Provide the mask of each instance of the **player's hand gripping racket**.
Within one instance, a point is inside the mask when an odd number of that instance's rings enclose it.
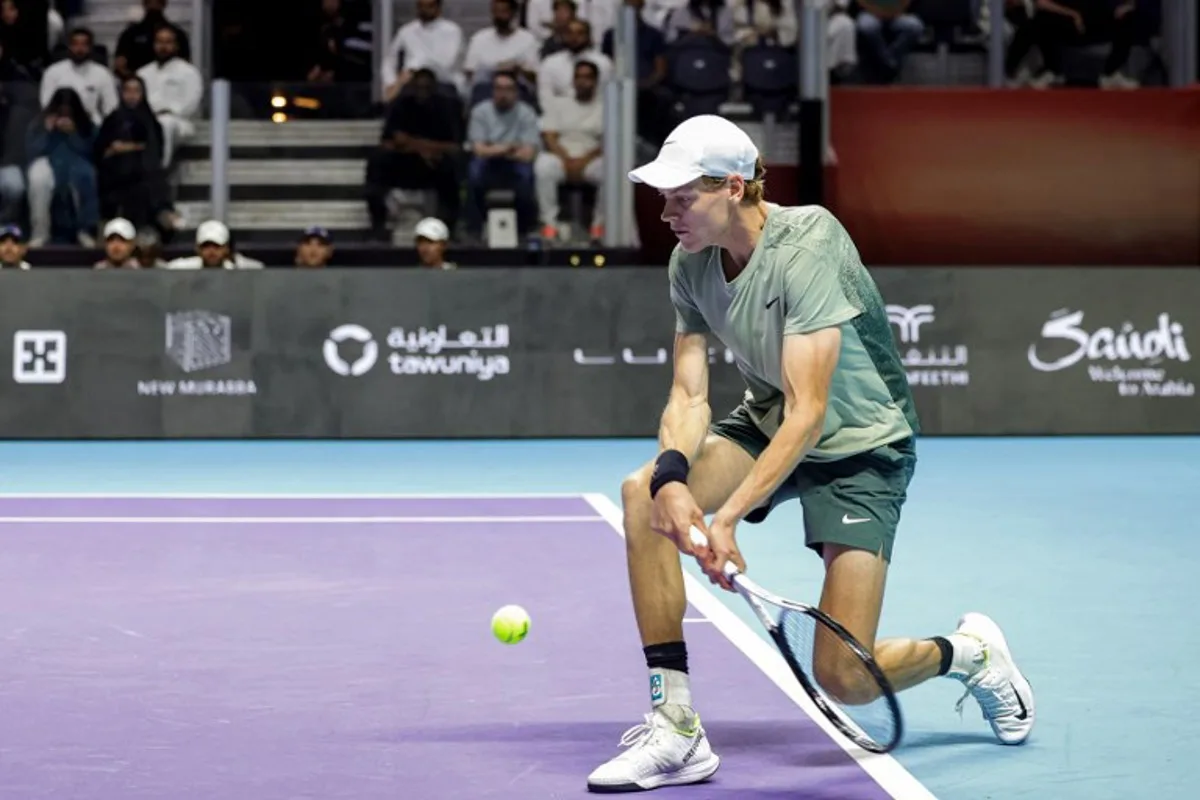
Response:
[[[863,749],[877,753],[888,753],[900,743],[903,727],[899,704],[890,683],[870,653],[841,625],[818,608],[785,599],[770,593],[742,574],[732,562],[727,562],[724,571],[737,591],[745,598],[768,632],[801,685],[817,707],[842,733]],[[693,525],[689,533],[693,546],[707,546],[707,536]],[[769,606],[778,611],[777,621],[768,611]]]

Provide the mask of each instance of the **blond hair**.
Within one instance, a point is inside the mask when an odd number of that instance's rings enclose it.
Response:
[[[742,205],[755,205],[765,200],[765,182],[766,170],[763,158],[759,156],[755,164],[754,178],[745,182],[744,194],[742,200]],[[729,178],[721,178],[704,176],[701,180],[703,187],[707,190],[715,190],[725,186]]]

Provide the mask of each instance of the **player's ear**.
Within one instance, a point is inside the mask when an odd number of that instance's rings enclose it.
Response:
[[[744,178],[739,175],[732,175],[729,180],[729,186],[731,194],[731,199],[736,203],[740,203],[745,196],[746,186]]]

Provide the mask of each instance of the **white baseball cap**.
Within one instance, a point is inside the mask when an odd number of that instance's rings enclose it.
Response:
[[[200,225],[197,230],[196,239],[196,245],[202,245],[208,243],[214,244],[220,246],[225,246],[229,244],[230,238],[230,233],[228,228],[225,224],[218,220],[208,220]]]
[[[113,236],[117,236],[127,241],[134,241],[136,238],[136,231],[133,225],[128,219],[122,218],[114,218],[105,225],[103,232],[103,238],[106,240]]]
[[[424,238],[435,242],[446,241],[449,239],[449,230],[445,223],[439,219],[432,217],[423,218],[415,227],[414,232],[416,238]]]
[[[655,160],[630,172],[629,179],[662,190],[678,188],[704,176],[722,178],[732,175],[739,175],[748,181],[753,180],[759,153],[754,143],[742,128],[725,118],[713,115],[700,115],[688,119],[677,126],[666,139]]]

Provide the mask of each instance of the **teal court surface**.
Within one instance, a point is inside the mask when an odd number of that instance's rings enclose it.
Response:
[[[629,603],[618,504],[621,478],[655,451],[653,440],[526,442],[0,443],[0,705],[0,798],[550,798],[585,797],[586,773],[618,751],[618,738],[648,710],[645,670]],[[688,641],[695,699],[723,765],[710,783],[651,793],[680,798],[1051,798],[1059,800],[1195,797],[1200,768],[1187,754],[1200,737],[1196,579],[1200,545],[1191,494],[1200,483],[1200,441],[1193,439],[926,439],[897,542],[880,634],[924,637],[949,632],[963,611],[982,610],[998,621],[1037,693],[1039,723],[1020,748],[998,745],[971,699],[955,713],[961,685],[942,678],[901,695],[908,735],[891,757],[859,753],[815,720],[740,598],[710,586],[689,563]],[[800,508],[783,506],[765,524],[739,526],[739,543],[756,580],[783,594],[814,601],[820,586],[820,561],[804,548]],[[524,605],[534,621],[526,642],[506,647],[489,636],[490,614],[508,602]]]

